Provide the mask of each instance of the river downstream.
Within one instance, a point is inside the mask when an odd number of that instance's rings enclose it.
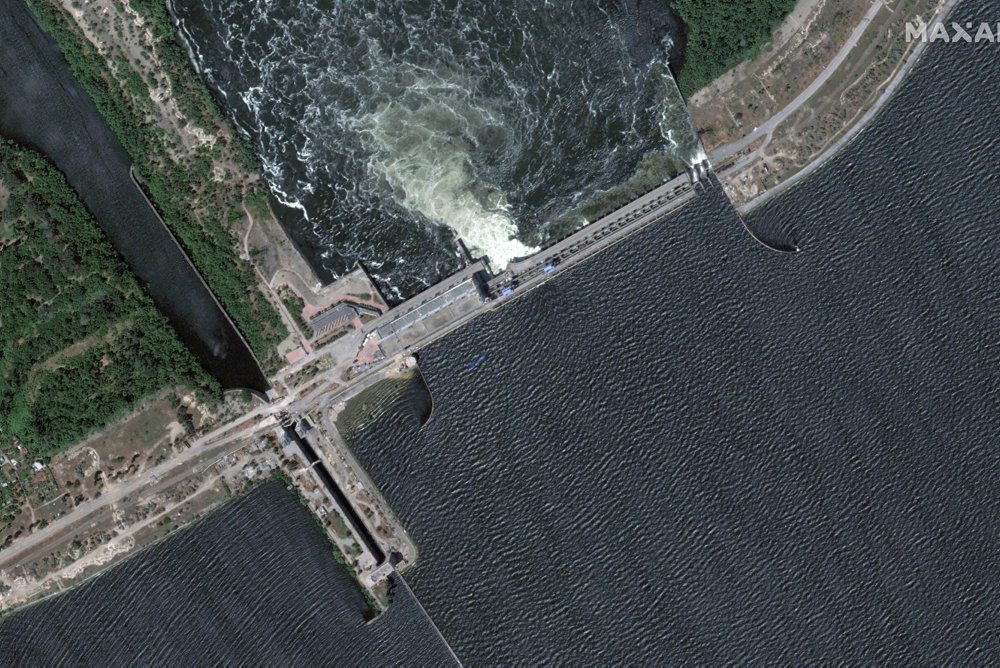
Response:
[[[697,148],[685,108],[666,68],[680,30],[665,3],[574,0],[540,3],[505,0],[449,0],[445,2],[397,2],[393,0],[306,0],[294,3],[259,0],[172,0],[171,4],[202,73],[223,107],[256,144],[281,222],[326,279],[350,271],[360,255],[391,299],[409,296],[460,267],[455,236],[498,269],[582,224],[584,203],[601,212],[616,196],[604,192],[637,177],[644,190],[685,169]]]
[[[702,663],[987,664],[1000,657],[1000,459],[997,455],[1000,349],[1000,255],[995,128],[1000,121],[1000,53],[996,44],[933,44],[881,116],[842,153],[802,184],[756,211],[749,224],[795,238],[801,252],[778,254],[752,241],[722,193],[713,188],[684,208],[498,310],[486,314],[420,352],[420,369],[434,397],[433,417],[421,428],[420,411],[405,403],[355,439],[355,450],[421,550],[408,582],[461,661],[471,665],[521,664]],[[227,597],[295,587],[264,550],[234,561],[230,577],[257,569],[254,581],[219,578]],[[316,602],[306,595],[278,608],[255,607],[246,632],[266,633],[287,618],[327,624],[324,643],[343,638],[336,616],[307,617]],[[188,620],[220,614],[219,592],[194,589],[177,598]],[[415,662],[435,662],[417,630],[386,625],[387,642],[412,649]],[[960,23],[996,22],[996,2],[965,0],[952,17]],[[109,582],[138,589],[163,582],[144,567],[108,573]],[[188,565],[221,548],[211,535],[189,543]],[[271,659],[230,643],[209,660]],[[153,636],[157,648],[187,640],[187,627],[167,627]],[[80,599],[75,613],[100,612],[107,599]],[[263,514],[284,527],[285,509],[278,502]],[[50,636],[26,623],[43,648]]]

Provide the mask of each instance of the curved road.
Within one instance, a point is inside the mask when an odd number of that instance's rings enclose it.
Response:
[[[885,4],[884,0],[876,0],[863,17],[839,52],[815,80],[783,109],[738,141],[718,147],[709,154],[709,160],[713,165],[719,164],[734,154],[738,153],[757,140],[766,136],[763,146],[768,143],[774,130],[779,125],[815,94],[838,69],[856,45],[877,13]]]
[[[802,169],[787,179],[737,208],[740,214],[745,214],[781,193],[809,175],[828,161],[861,132],[882,109],[905,79],[909,72],[917,62],[930,42],[920,41],[866,113],[834,143]],[[931,23],[937,20],[945,20],[960,0],[949,0],[941,8]],[[725,171],[739,169],[758,153],[759,149]]]

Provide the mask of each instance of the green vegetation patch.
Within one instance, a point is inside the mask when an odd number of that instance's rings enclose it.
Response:
[[[105,39],[104,53],[98,51],[56,0],[28,0],[42,27],[57,41],[73,73],[131,157],[137,177],[191,259],[248,342],[267,373],[281,365],[275,347],[288,333],[278,314],[259,289],[253,266],[238,256],[238,241],[224,213],[242,206],[244,197],[260,200],[259,186],[249,184],[247,177],[258,169],[255,158],[215,105],[187,57],[161,0],[130,0],[127,5],[143,23],[141,34],[151,41],[141,46],[147,65],[135,60],[122,44],[123,40]],[[150,96],[150,90],[168,90],[189,128],[195,128],[204,140],[183,141],[178,131],[165,131],[155,119],[173,119],[173,115]],[[134,19],[119,6],[118,14],[107,18],[105,29],[121,34]]]
[[[413,397],[418,395],[426,405],[423,412],[429,414],[431,400],[429,391],[424,380],[417,370],[400,376],[384,379],[363,390],[346,402],[345,406],[336,417],[335,426],[345,439],[353,438],[374,424],[409,394]]]
[[[684,95],[689,95],[706,85],[742,61],[756,59],[761,46],[770,39],[773,32],[794,6],[795,0],[671,0],[671,7],[682,19],[686,28],[684,63],[678,77],[678,85]]]
[[[286,286],[282,286],[279,290],[279,295],[284,305],[304,335],[307,337],[311,336],[311,329],[308,323],[303,316],[303,312],[305,308],[305,304],[302,298],[292,290]]]
[[[65,448],[135,407],[142,399],[169,385],[217,389],[217,385],[200,367],[136,281],[61,174],[42,157],[7,140],[0,140],[0,182],[9,194],[0,213],[0,228],[5,232],[0,258],[0,417],[0,440],[7,444],[17,437],[32,457],[47,457]]]

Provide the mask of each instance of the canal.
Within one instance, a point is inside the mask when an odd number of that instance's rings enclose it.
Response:
[[[131,180],[129,157],[84,90],[78,84],[54,41],[40,29],[24,0],[0,0],[0,134],[44,153],[66,177],[94,218],[197,359],[226,390],[243,388],[264,392],[269,386],[247,344]]]

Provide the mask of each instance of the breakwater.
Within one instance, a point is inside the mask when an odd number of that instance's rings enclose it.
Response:
[[[251,389],[264,393],[269,386],[247,345],[130,178],[130,159],[93,104],[72,75],[55,42],[40,29],[23,0],[0,0],[0,133],[44,153],[67,178],[110,241],[142,283],[194,356],[226,389]]]

